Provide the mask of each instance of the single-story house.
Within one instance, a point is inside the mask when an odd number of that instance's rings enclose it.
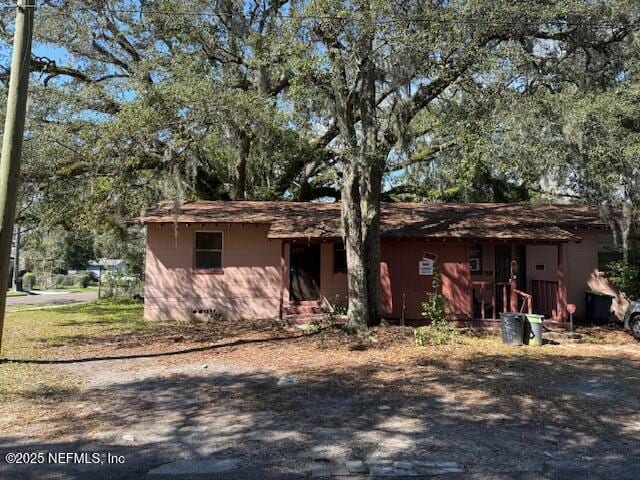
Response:
[[[551,321],[566,322],[568,302],[577,305],[576,320],[585,315],[585,289],[611,289],[598,269],[598,246],[601,239],[610,237],[608,226],[601,218],[597,207],[579,205],[488,204],[439,204],[395,203],[382,205],[381,266],[382,310],[388,319],[421,319],[421,304],[432,287],[434,268],[441,272],[443,293],[447,297],[452,318],[462,321],[490,322],[502,312],[515,309],[542,314]],[[153,208],[142,218],[147,230],[145,281],[145,319],[185,321],[213,314],[230,319],[287,317],[292,320],[315,313],[337,296],[347,299],[346,257],[341,236],[339,203],[195,201],[177,207],[171,202],[164,202]]]
[[[93,274],[97,278],[101,278],[103,274],[107,275],[116,273],[126,275],[127,273],[127,263],[122,259],[110,259],[102,258],[97,260],[88,262],[88,271]]]

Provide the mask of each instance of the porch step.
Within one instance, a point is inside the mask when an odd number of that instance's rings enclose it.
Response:
[[[322,314],[320,304],[318,301],[301,301],[299,302],[291,302],[283,308],[286,315],[309,315]]]
[[[316,322],[321,323],[325,316],[318,314],[288,314],[284,316],[284,321],[289,325],[307,325]]]

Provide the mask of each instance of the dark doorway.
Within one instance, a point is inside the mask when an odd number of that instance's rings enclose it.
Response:
[[[526,264],[527,266],[526,257],[526,245],[518,245],[516,250],[517,270],[517,287],[519,291],[527,292],[527,273]]]
[[[496,282],[510,282],[510,246],[506,245],[496,244],[495,247],[495,278]]]
[[[300,245],[292,244],[290,248],[290,301],[299,301],[318,300],[320,296],[320,244]]]

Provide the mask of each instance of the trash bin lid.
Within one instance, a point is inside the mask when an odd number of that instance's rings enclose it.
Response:
[[[544,316],[543,315],[535,314],[527,314],[526,316],[527,320],[531,323],[543,323]]]

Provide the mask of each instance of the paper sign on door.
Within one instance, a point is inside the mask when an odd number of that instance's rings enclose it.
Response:
[[[419,275],[424,276],[426,276],[433,275],[434,265],[434,261],[435,260],[426,258],[419,261],[418,271]]]

